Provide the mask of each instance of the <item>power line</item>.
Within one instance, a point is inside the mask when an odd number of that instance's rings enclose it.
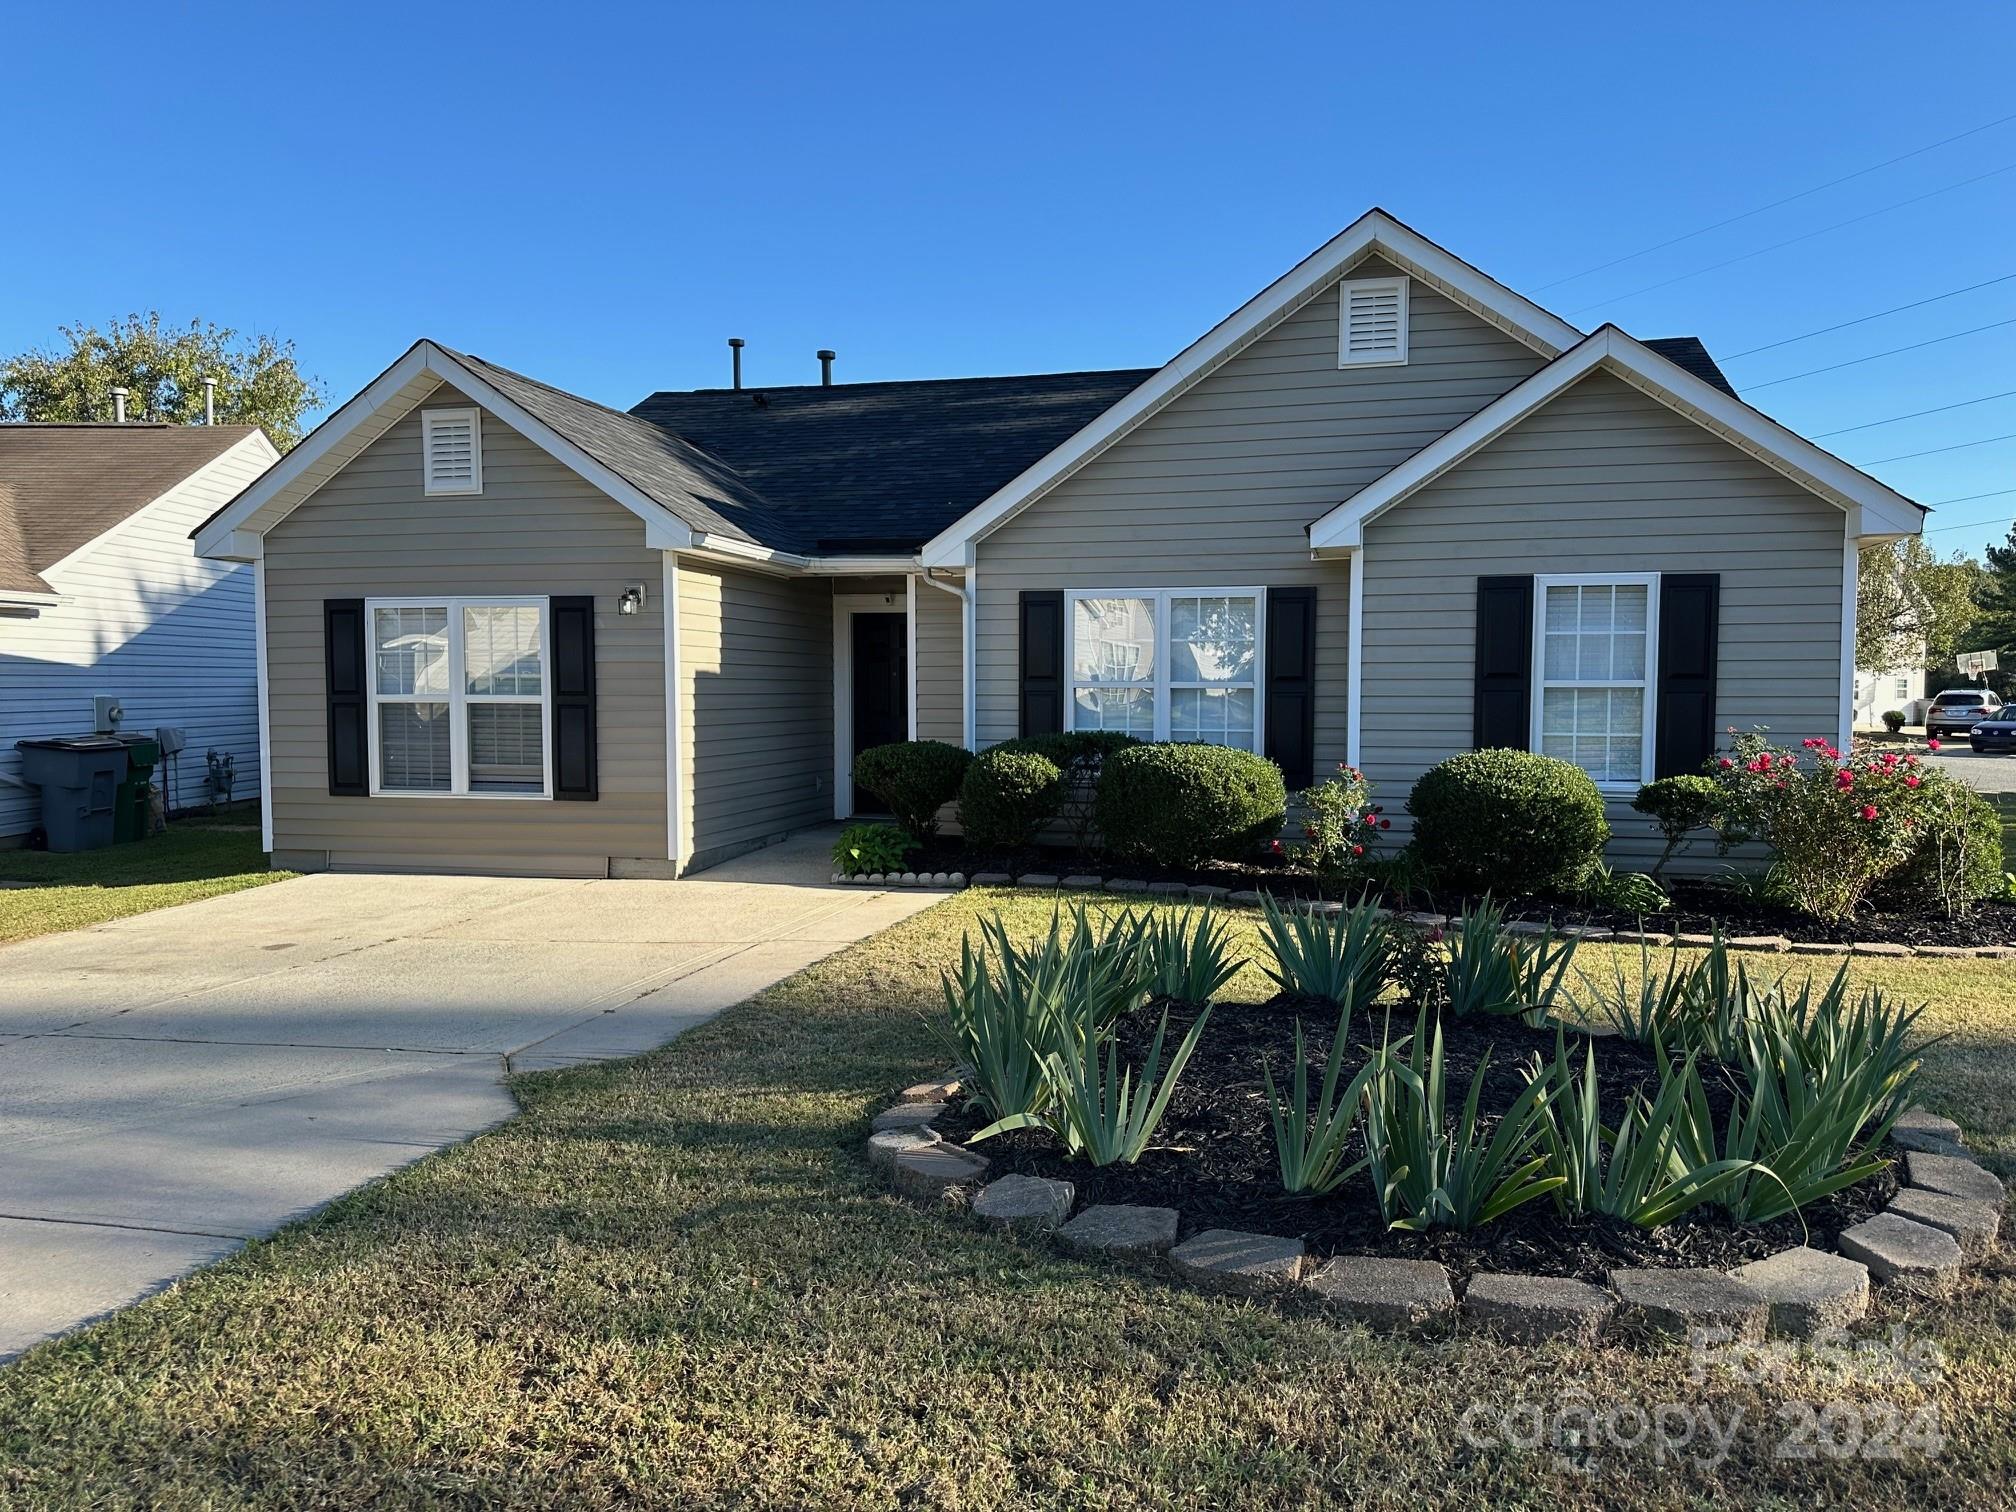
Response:
[[[1746,385],[1746,394],[1757,390],[1926,347],[1992,329],[2016,324],[2016,316],[1927,340],[1759,383]]]
[[[1968,502],[1986,498],[2007,496],[2016,493],[2016,489],[2006,489],[1936,501],[1924,507],[1935,508],[1962,502]]]
[[[1731,361],[1833,332],[1971,292],[2016,278],[2016,272],[1864,316],[1732,354],[1718,360]]]
[[[1924,530],[1922,534],[1946,533],[1958,530],[1973,530],[1992,531],[2010,522],[2009,516],[2000,516],[1989,519],[1977,521],[1962,522],[1934,527]]]
[[[1891,462],[1910,459],[1964,449],[2006,440],[2016,439],[2016,432],[2000,435],[1878,459],[1856,465],[1865,468]]]
[[[2015,113],[1883,161],[1711,224],[1624,255],[1609,261],[1536,287],[1532,292],[1540,292],[1655,252],[1821,192],[2016,119]]]
[[[1882,426],[1907,420],[1945,412],[2003,398],[2016,397],[2016,390],[2010,390],[1914,412],[1902,414],[1821,433],[1815,433],[1807,438],[1816,440]]]
[[[1621,294],[1610,296],[1567,312],[1571,317],[1588,310],[1634,298],[1670,285],[1845,228],[1965,187],[2016,169],[2016,162],[1983,173],[1830,225],[1808,232]]]

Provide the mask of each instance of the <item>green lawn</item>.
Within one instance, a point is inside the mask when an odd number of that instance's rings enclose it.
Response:
[[[218,820],[178,819],[166,833],[138,842],[67,855],[21,850],[0,850],[0,944],[97,923],[285,879],[293,874],[268,870],[254,808],[249,817],[235,813]]]
[[[1005,895],[970,892],[818,965],[645,1059],[520,1079],[522,1118],[372,1187],[154,1300],[0,1370],[0,1504],[44,1506],[1001,1507],[2009,1505],[2016,1485],[2016,1265],[1997,1261],[1946,1307],[1884,1297],[1862,1335],[1878,1340],[1896,1325],[1946,1351],[1936,1385],[1838,1380],[1795,1362],[1779,1385],[1690,1381],[1684,1349],[1519,1349],[1453,1329],[1423,1342],[1374,1335],[1302,1303],[1203,1296],[1148,1268],[1077,1260],[890,1197],[859,1161],[867,1119],[896,1089],[945,1063],[922,1020],[961,928]],[[1928,1026],[1954,1034],[1933,1063],[1929,1092],[2005,1175],[2016,1168],[2016,993],[2006,964],[1911,960],[1857,963],[1866,978],[1934,1003]],[[1591,1474],[1539,1452],[1464,1442],[1465,1408],[1565,1399],[1608,1409],[1696,1403],[1743,1416],[1730,1456],[1714,1470],[1656,1463],[1650,1448],[1621,1452]],[[1947,1445],[1930,1457],[1780,1459],[1781,1407],[1794,1400],[1938,1407]],[[1032,926],[1043,903],[1004,898]],[[1256,974],[1227,995],[1264,996]]]

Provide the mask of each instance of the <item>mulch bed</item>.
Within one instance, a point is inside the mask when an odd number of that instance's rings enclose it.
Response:
[[[2016,903],[1985,901],[1964,917],[1874,905],[1844,924],[1827,924],[1790,908],[1751,900],[1707,878],[1675,877],[1665,884],[1674,906],[1661,913],[1643,916],[1555,898],[1511,896],[1493,899],[1511,918],[1593,925],[1608,929],[1707,934],[1719,928],[1729,936],[1783,936],[1794,941],[1847,944],[1861,942],[1962,947],[2016,944]],[[1221,886],[1231,891],[1262,889],[1283,898],[1354,898],[1368,887],[1363,881],[1319,878],[1288,863],[1214,863],[1191,869],[1164,868],[1138,862],[1091,861],[1065,852],[1035,848],[1011,852],[970,850],[951,838],[942,838],[906,856],[905,868],[921,872],[1004,873],[1015,875],[1035,871],[1063,876],[1082,871],[1152,882]],[[1424,894],[1382,899],[1391,908],[1453,914],[1480,900],[1459,893]]]
[[[1388,1232],[1362,1172],[1326,1198],[1292,1197],[1281,1190],[1273,1135],[1260,1068],[1267,1061],[1285,1096],[1291,1083],[1294,1021],[1302,1017],[1312,1096],[1319,1087],[1336,1016],[1327,1004],[1278,998],[1264,1004],[1219,1004],[1178,1084],[1153,1148],[1136,1164],[1099,1168],[1066,1157],[1048,1134],[1030,1130],[995,1136],[976,1147],[993,1162],[992,1176],[1019,1172],[1073,1182],[1081,1204],[1122,1203],[1176,1208],[1186,1234],[1220,1227],[1304,1239],[1314,1255],[1371,1254],[1441,1261],[1459,1279],[1483,1270],[1571,1276],[1598,1282],[1611,1267],[1732,1267],[1805,1242],[1830,1250],[1838,1233],[1885,1207],[1899,1186],[1893,1169],[1804,1210],[1765,1225],[1739,1226],[1709,1208],[1651,1231],[1609,1218],[1565,1218],[1544,1196],[1475,1231]],[[1460,1111],[1472,1074],[1489,1051],[1482,1109],[1500,1115],[1524,1089],[1523,1069],[1536,1055],[1552,1061],[1555,1036],[1507,1019],[1451,1020],[1443,1024],[1447,1099],[1452,1116]],[[1648,1049],[1619,1037],[1598,1037],[1595,1055],[1608,1123],[1620,1115],[1631,1088],[1656,1090],[1658,1070]],[[963,1142],[987,1123],[986,1117],[962,1099],[935,1125],[947,1139]],[[1157,1006],[1135,1015],[1122,1029],[1122,1044],[1142,1056],[1161,1014]],[[1368,1043],[1384,1033],[1383,1014],[1355,1016],[1348,1031],[1354,1044]],[[1707,1078],[1720,1128],[1731,1092],[1718,1070]],[[1195,1015],[1178,1007],[1170,1013],[1170,1048]],[[1412,1012],[1394,1012],[1395,1039],[1413,1029]],[[1363,1155],[1362,1136],[1354,1130],[1347,1162]],[[1583,1037],[1570,1034],[1570,1048],[1579,1068]],[[1363,1061],[1356,1052],[1347,1061],[1346,1077]]]

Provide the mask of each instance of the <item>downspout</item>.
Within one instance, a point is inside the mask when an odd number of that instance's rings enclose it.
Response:
[[[975,569],[968,569],[968,581],[965,585],[944,581],[932,575],[934,570],[928,568],[923,571],[923,581],[957,598],[962,606],[962,733],[964,747],[970,751],[977,749],[976,736],[976,644],[975,603],[971,585]]]

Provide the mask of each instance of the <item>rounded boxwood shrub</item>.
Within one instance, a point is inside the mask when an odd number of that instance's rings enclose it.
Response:
[[[938,811],[956,796],[972,754],[960,747],[937,741],[904,741],[871,747],[858,754],[851,770],[854,783],[882,801],[905,830],[921,841],[936,833]]]
[[[1063,771],[1058,762],[1037,747],[1038,741],[1004,743],[984,751],[968,765],[959,791],[960,821],[968,843],[983,847],[1020,848],[1031,843],[1039,827],[1057,815],[1062,795]]]
[[[1602,797],[1589,775],[1573,764],[1527,751],[1493,749],[1461,753],[1436,764],[1417,781],[1405,805],[1415,820],[1413,842],[1425,862],[1441,878],[1458,887],[1508,894],[1571,889],[1595,866],[1610,835]]]
[[[1204,744],[1170,743],[1141,745],[1117,750],[1105,758],[1096,801],[1097,825],[1108,846],[1121,854],[1140,856],[1164,866],[1183,867],[1211,859],[1239,859],[1279,833],[1286,819],[1286,792],[1279,767],[1252,752]]]

